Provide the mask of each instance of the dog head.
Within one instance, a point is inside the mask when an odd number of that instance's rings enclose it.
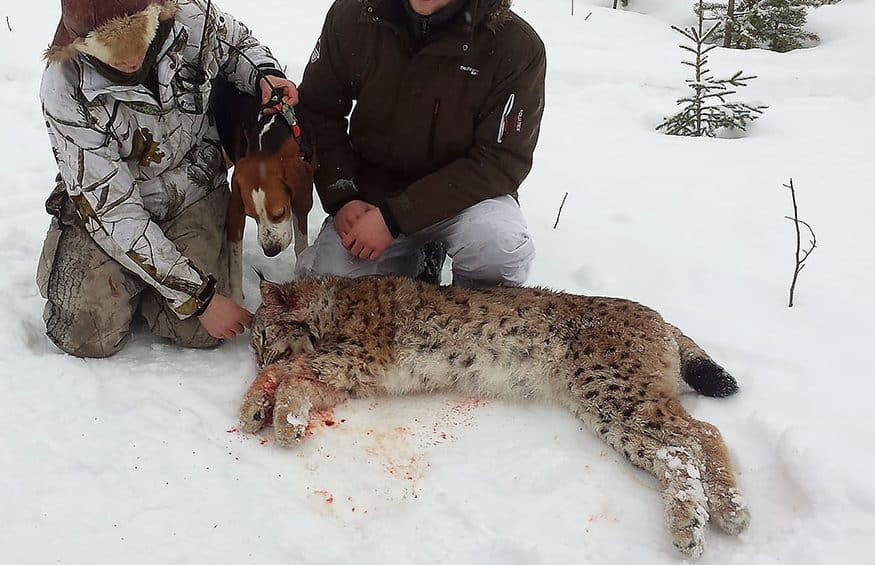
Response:
[[[255,128],[246,130],[247,151],[237,162],[232,180],[233,190],[239,193],[246,215],[255,219],[258,225],[258,240],[266,256],[273,257],[286,249],[293,240],[294,228],[293,223],[302,211],[306,215],[312,205],[312,191],[314,167],[305,157],[294,138],[290,127],[278,113],[261,116]]]

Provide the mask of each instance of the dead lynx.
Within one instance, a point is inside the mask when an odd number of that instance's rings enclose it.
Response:
[[[568,408],[604,440],[638,466],[653,473],[662,483],[668,524],[675,546],[687,555],[699,556],[703,549],[703,530],[710,517],[729,534],[738,534],[747,527],[750,515],[737,489],[726,447],[716,427],[692,418],[677,399],[681,378],[700,394],[723,397],[737,391],[737,383],[696,344],[652,310],[628,300],[579,296],[532,288],[495,288],[476,290],[432,286],[407,279],[373,277],[354,279],[327,277],[278,284],[262,281],[262,305],[257,311],[252,329],[252,340],[261,370],[245,397],[241,411],[242,428],[254,433],[272,417],[275,436],[282,445],[291,447],[302,440],[311,409],[325,409],[351,398],[451,390],[470,395],[552,402]]]

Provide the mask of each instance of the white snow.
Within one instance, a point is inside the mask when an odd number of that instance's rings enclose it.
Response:
[[[813,11],[808,26],[823,38],[817,47],[785,54],[716,50],[711,53],[713,73],[721,77],[739,69],[760,76],[738,96],[770,107],[740,139],[690,139],[665,136],[653,131],[687,88],[678,35],[668,27],[692,23],[691,1],[631,0],[629,10],[610,10],[611,0],[577,0],[572,18],[569,1],[516,0],[517,9],[542,34],[548,50],[547,110],[534,169],[520,195],[539,249],[531,283],[575,292],[627,297],[652,306],[698,341],[740,381],[741,393],[725,400],[686,395],[683,402],[695,417],[715,423],[726,439],[752,520],[749,531],[734,539],[708,526],[703,563],[775,564],[862,563],[870,559],[875,524],[872,431],[875,260],[871,230],[875,191],[875,34],[875,2],[848,0]],[[634,468],[560,409],[438,396],[350,403],[325,417],[298,450],[279,449],[269,434],[249,436],[236,431],[238,405],[256,370],[244,339],[211,352],[182,351],[152,338],[140,327],[126,350],[109,361],[84,361],[61,355],[46,343],[34,273],[48,219],[42,206],[56,174],[39,108],[40,53],[54,35],[58,2],[5,3],[0,15],[0,165],[5,185],[0,220],[0,458],[0,562],[5,564],[154,563],[455,563],[680,563],[666,530],[657,480]],[[220,5],[246,22],[299,79],[330,1],[224,0]],[[819,245],[800,277],[796,308],[786,308],[795,241],[788,192],[780,185],[793,176],[802,217],[815,227]],[[280,279],[292,272],[293,251],[269,260],[260,253],[252,224],[245,240],[245,261]],[[246,267],[248,304],[256,306],[256,276]],[[552,228],[564,193],[570,192],[557,229]],[[322,214],[313,212],[310,225],[314,236]]]

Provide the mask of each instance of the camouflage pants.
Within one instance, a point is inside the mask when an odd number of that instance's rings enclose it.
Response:
[[[122,349],[128,340],[134,315],[139,311],[153,333],[183,347],[204,348],[217,346],[219,341],[209,336],[195,316],[181,321],[159,293],[108,256],[94,241],[84,227],[68,198],[63,199],[51,222],[38,265],[37,282],[41,295],[47,299],[44,315],[47,336],[63,351],[79,357],[98,358],[109,357]],[[165,234],[183,254],[217,279],[217,292],[230,296],[241,286],[239,248],[232,251],[226,239],[224,226],[229,193],[225,190],[216,190],[204,199],[192,205],[175,218],[159,224]]]

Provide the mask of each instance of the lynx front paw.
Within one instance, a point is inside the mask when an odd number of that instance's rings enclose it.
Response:
[[[243,403],[240,413],[240,422],[242,430],[248,433],[254,433],[260,430],[269,420],[271,416],[271,400],[266,394],[248,394]]]
[[[274,431],[276,440],[282,447],[294,447],[300,444],[303,440],[305,436],[308,422],[307,417],[296,413],[279,408],[274,415]]]
[[[240,421],[242,429],[249,433],[257,432],[269,421],[275,400],[275,396],[278,384],[282,376],[274,366],[262,370],[251,386],[244,397],[240,413]]]

